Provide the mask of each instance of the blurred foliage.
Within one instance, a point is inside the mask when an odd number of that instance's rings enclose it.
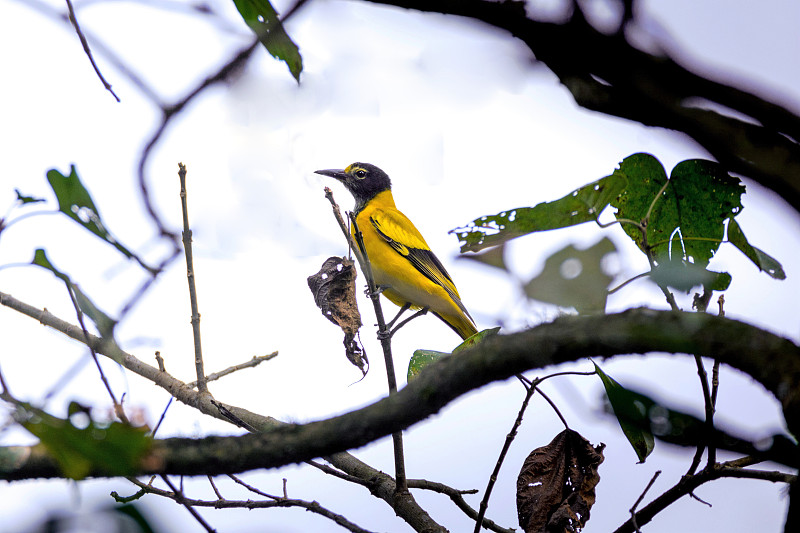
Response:
[[[90,409],[75,402],[69,403],[68,419],[61,419],[31,405],[23,402],[17,402],[15,418],[22,426],[39,439],[41,444],[58,463],[65,477],[76,480],[82,479],[93,472],[99,472],[111,476],[123,476],[136,474],[140,467],[140,462],[150,449],[152,439],[147,436],[147,427],[134,427],[119,422],[101,423],[92,419]]]
[[[136,256],[114,238],[104,225],[99,212],[89,192],[82,183],[78,175],[75,165],[71,165],[70,174],[66,176],[54,169],[47,171],[47,179],[58,201],[60,211],[102,239],[111,244],[128,258],[135,258]]]
[[[40,248],[35,251],[34,258],[32,264],[42,267],[52,272],[55,276],[64,281],[67,287],[74,299],[79,311],[90,318],[95,325],[102,338],[108,341],[114,342],[114,329],[117,322],[97,307],[87,295],[73,282],[69,276],[58,269],[51,263],[46,254],[45,250]]]
[[[625,388],[603,371],[598,365],[594,363],[595,370],[602,382],[609,402],[624,434],[636,453],[640,463],[643,463],[653,450],[655,445],[654,436],[650,428],[650,408],[656,403],[648,398]]]

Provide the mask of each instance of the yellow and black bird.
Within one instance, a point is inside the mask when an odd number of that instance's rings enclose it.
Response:
[[[354,197],[356,222],[363,236],[364,245],[372,268],[375,283],[389,300],[404,309],[426,309],[435,314],[464,339],[478,332],[474,322],[461,301],[454,283],[442,264],[434,254],[417,228],[396,206],[392,195],[389,175],[372,164],[356,162],[341,170],[319,170],[315,173],[335,178],[341,182]]]

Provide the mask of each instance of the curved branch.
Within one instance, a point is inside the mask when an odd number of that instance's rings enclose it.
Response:
[[[800,212],[800,119],[786,108],[748,92],[694,73],[669,56],[652,55],[634,47],[625,40],[622,32],[609,35],[599,32],[586,21],[578,8],[565,23],[543,22],[529,18],[522,0],[489,1],[485,0],[366,0],[371,2],[427,12],[441,13],[471,18],[506,31],[523,42],[539,60],[555,73],[579,105],[588,109],[654,126],[685,132],[731,171],[747,176],[778,193]],[[708,109],[707,104],[743,115],[754,120],[742,119]]]
[[[235,416],[247,421],[263,433],[232,437],[209,437],[202,439],[173,438],[156,441],[151,455],[140,473],[207,474],[235,473],[258,468],[270,468],[326,456],[362,446],[427,418],[461,395],[492,382],[506,379],[524,371],[592,357],[654,352],[687,353],[717,359],[752,376],[781,401],[789,430],[800,435],[800,347],[789,340],[741,322],[711,315],[635,309],[613,315],[589,316],[567,316],[519,333],[494,336],[458,354],[435,363],[399,392],[363,408],[343,415],[305,424],[286,424],[231,406],[226,406]],[[91,337],[95,350],[121,362],[126,367],[166,389],[179,400],[216,417],[222,417],[213,399],[199,393],[168,374],[148,365],[97,337]],[[4,479],[59,476],[58,472],[39,463],[33,471],[23,468],[1,474]],[[55,317],[39,311],[31,315],[50,325],[56,324]],[[79,341],[84,338],[81,330],[73,326],[63,332]],[[11,306],[13,298],[0,293],[0,304]],[[391,501],[392,494],[383,494],[382,498]]]

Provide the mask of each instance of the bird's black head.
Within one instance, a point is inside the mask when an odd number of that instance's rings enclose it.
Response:
[[[379,193],[391,189],[391,183],[388,175],[379,168],[371,164],[356,162],[341,170],[330,169],[326,170],[318,170],[314,173],[332,177],[340,181],[349,191],[353,196],[356,202],[356,211],[360,211],[366,203]]]

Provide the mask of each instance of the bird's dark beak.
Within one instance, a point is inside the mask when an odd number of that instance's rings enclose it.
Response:
[[[340,181],[344,182],[348,177],[344,170],[334,169],[326,169],[324,170],[319,170],[315,171],[315,173],[326,176],[332,177]]]

